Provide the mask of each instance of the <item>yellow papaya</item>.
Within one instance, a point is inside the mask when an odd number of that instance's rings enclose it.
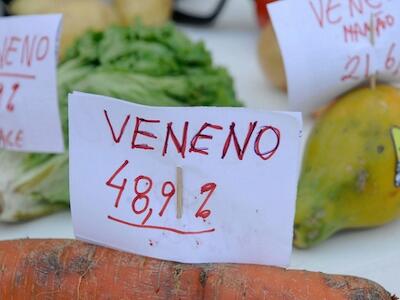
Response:
[[[301,248],[307,248],[325,240],[338,231],[351,228],[364,228],[382,225],[400,217],[400,90],[386,85],[379,85],[373,90],[366,87],[350,92],[339,99],[331,106],[317,122],[310,135],[304,156],[298,191],[298,198],[296,208],[294,246]]]

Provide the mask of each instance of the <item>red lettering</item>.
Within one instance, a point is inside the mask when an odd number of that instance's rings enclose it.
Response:
[[[358,75],[356,75],[360,65],[361,61],[361,60],[360,56],[356,55],[356,56],[349,57],[349,58],[345,66],[345,69],[347,73],[343,76],[342,75],[341,81],[356,80],[360,79]]]
[[[207,203],[209,200],[211,196],[215,191],[217,186],[215,183],[211,182],[212,183],[207,183],[202,186],[201,189],[201,194],[208,192],[208,193],[205,199],[197,211],[195,215],[196,219],[200,217],[204,219],[208,218],[210,216],[211,212],[210,210],[205,210],[204,207]]]
[[[4,64],[4,58],[6,53],[6,49],[8,45],[8,38],[6,37],[3,42],[2,48],[0,54],[0,68],[3,68]]]
[[[20,37],[14,36],[4,37],[0,51],[0,69],[6,66],[10,66],[17,63],[21,66],[31,67],[34,61],[42,61],[47,58],[50,51],[50,38],[47,36],[43,36],[39,37],[36,35],[25,35]]]
[[[142,122],[151,123],[160,123],[160,120],[148,120],[136,117],[136,121],[135,130],[133,131],[132,142],[132,149],[138,148],[139,149],[150,150],[154,150],[155,149],[147,144],[136,144],[136,141],[138,134],[154,139],[157,139],[157,136],[151,132],[139,130],[140,125]]]
[[[13,36],[12,35],[10,43],[8,45],[5,55],[4,60],[6,65],[8,65],[8,66],[12,65],[12,61],[9,60],[9,57],[10,53],[15,52],[17,52],[17,48],[14,45],[15,42],[19,42],[22,40],[19,37]]]
[[[325,24],[325,19],[331,24],[336,24],[342,21],[342,16],[338,16],[335,18],[333,14],[334,14],[337,9],[341,7],[341,3],[339,2],[334,3],[335,0],[328,0],[326,7],[324,5],[323,0],[319,0],[319,7],[317,8],[313,1],[309,0],[309,3],[313,13],[320,27],[323,28]]]
[[[147,144],[136,144],[136,140],[138,135],[140,134],[140,135],[155,139],[157,139],[157,136],[150,132],[146,131],[139,130],[141,122],[152,123],[160,123],[160,120],[147,120],[142,118],[136,117],[136,122],[134,131],[132,139],[131,148],[133,149],[137,148],[139,149],[150,150],[154,150],[154,147],[152,147]]]
[[[132,209],[135,214],[139,215],[145,212],[148,208],[150,201],[148,194],[152,188],[153,184],[153,182],[151,178],[147,176],[142,175],[137,177],[134,181],[134,190],[136,194],[136,195],[133,199],[131,205]],[[152,214],[152,208],[150,208],[147,214],[141,224],[142,225],[146,224],[148,220]],[[144,191],[140,192],[138,189],[139,184],[141,181],[145,182],[146,187]],[[136,206],[138,201],[141,201],[139,200],[144,200],[144,204],[142,209],[138,209]]]
[[[381,0],[380,0],[375,3],[373,1],[375,0],[364,0],[367,5],[371,8],[373,9],[377,9],[381,8],[383,4]]]
[[[339,16],[335,18],[333,16],[334,10],[335,10],[341,7],[341,4],[339,3],[334,4],[333,5],[332,0],[329,0],[328,3],[328,5],[326,11],[327,19],[330,24],[336,24],[342,21],[342,16]]]
[[[127,115],[120,130],[118,137],[116,137],[116,135],[114,131],[114,129],[109,118],[108,113],[105,109],[104,112],[104,114],[107,122],[109,126],[114,142],[118,144],[120,141],[125,131],[127,125],[130,118],[130,115]]]
[[[353,17],[354,17],[354,10],[356,10],[359,14],[363,14],[364,9],[363,8],[363,0],[349,0],[349,6],[350,16]]]
[[[174,196],[176,191],[175,186],[171,181],[168,181],[163,183],[161,191],[162,194],[166,199],[159,213],[159,216],[162,217],[169,203],[171,198]],[[167,186],[170,186],[170,190],[169,192],[166,190]]]
[[[257,124],[257,122],[251,123],[249,125],[249,129],[242,148],[240,147],[235,131],[235,124],[233,121],[230,126],[230,131],[228,136],[224,145],[222,156],[221,158],[224,159],[227,153],[232,139],[233,139],[237,155],[240,160],[243,160],[248,144],[252,135]]]
[[[16,130],[18,131],[11,130],[7,130],[0,128],[0,147],[5,148],[18,148],[18,149],[22,148],[23,144],[23,139],[24,131],[22,130]]]
[[[314,14],[320,27],[323,28],[324,26],[324,13],[323,4],[322,0],[319,0],[319,10],[318,12],[314,4],[314,2],[310,1],[309,2],[309,3]]]
[[[151,193],[156,193],[153,189],[154,185],[153,179],[149,176],[143,175],[138,175],[133,181],[133,194],[131,197],[130,208],[135,215],[142,218],[141,222],[129,222],[110,216],[108,218],[117,222],[139,228],[165,230],[181,234],[201,234],[216,231],[212,228],[196,231],[183,231],[175,228],[153,225],[147,225],[148,221],[154,217],[153,213]],[[204,183],[200,188],[200,195],[204,195],[204,199],[197,210],[193,215],[197,218],[202,218],[204,222],[212,214],[211,210],[206,208],[207,205],[217,188],[217,184],[213,182]],[[119,204],[123,192],[124,192],[127,182],[126,178],[123,179],[122,184],[114,184],[115,179],[130,162],[126,159],[122,164],[112,175],[107,181],[106,185],[118,190],[118,194],[114,205],[117,209]],[[176,188],[173,182],[169,181],[164,181],[161,188],[161,193],[165,200],[158,214],[160,218],[163,218],[172,198],[176,195]],[[159,199],[158,194],[157,194],[154,201],[158,203]]]
[[[22,146],[23,138],[23,134],[24,134],[23,130],[18,130],[17,134],[16,135],[15,141],[15,145],[17,148],[21,148]]]
[[[266,160],[270,159],[276,152],[279,147],[280,143],[280,133],[279,129],[271,126],[264,126],[259,132],[256,138],[254,148],[255,153],[261,158],[261,159]],[[271,131],[275,134],[276,138],[276,143],[274,147],[270,150],[263,153],[260,149],[260,142],[263,135],[269,131]]]
[[[361,24],[357,23],[352,24],[343,26],[344,32],[344,39],[346,43],[351,42],[358,42],[360,38],[370,38],[371,32],[375,32],[376,36],[380,36],[382,32],[388,28],[394,26],[394,17],[390,15],[386,15],[385,17],[381,17],[381,12],[374,13],[374,21],[372,25],[371,22],[365,22]]]
[[[127,161],[126,159],[123,164],[118,168],[106,182],[106,185],[110,187],[114,188],[118,190],[118,194],[114,204],[115,207],[117,208],[119,204],[121,197],[125,189],[127,183],[127,179],[125,178],[124,178],[121,185],[117,185],[114,183],[113,182],[116,177],[129,163],[128,159]]]
[[[389,49],[389,51],[385,61],[385,67],[388,71],[392,69],[396,66],[396,59],[393,54],[396,47],[396,43],[392,43]]]
[[[25,64],[29,67],[31,66],[32,62],[33,55],[36,43],[37,36],[34,36],[31,43],[30,42],[30,38],[29,36],[25,36],[23,43],[21,56],[21,60],[20,61],[21,65]]]
[[[344,30],[345,42],[347,43],[349,40],[353,42],[358,42],[360,36],[365,37],[367,37],[370,33],[372,29],[370,24],[365,22],[363,26],[357,23],[353,25],[343,26]]]
[[[210,128],[217,130],[221,130],[224,128],[221,126],[217,125],[208,123],[204,123],[200,129],[192,139],[191,142],[191,147],[188,152],[193,152],[205,155],[208,155],[208,148],[203,148],[199,149],[196,145],[199,139],[207,139],[212,140],[213,136],[201,133],[205,130],[205,129]]]
[[[376,23],[375,28],[374,27],[377,36],[379,37],[383,31],[387,29],[388,27],[392,27],[395,23],[395,20],[393,16],[391,15],[387,15],[382,18],[381,15],[380,17],[381,12],[379,12],[375,14]]]
[[[348,43],[350,38],[351,38],[351,41],[354,41],[354,37],[356,36],[352,26],[350,25],[351,26],[344,25],[343,27],[344,33],[344,37],[345,43]]]
[[[394,16],[390,15],[387,15],[385,18],[386,24],[391,27],[392,26],[395,24],[395,20]]]
[[[192,231],[185,231],[169,227],[164,226],[146,225],[138,224],[130,222],[125,221],[115,217],[108,215],[108,219],[115,222],[137,228],[160,230],[172,232],[177,234],[186,235],[193,235],[211,233],[215,231],[215,228],[205,229],[206,230]]]
[[[44,36],[40,38],[36,51],[36,59],[39,61],[41,61],[45,59],[49,51],[49,46],[50,42],[49,41],[49,37],[45,36]],[[41,50],[43,52],[40,54]],[[43,48],[44,46],[44,49],[40,49]]]
[[[0,145],[3,147],[12,147],[13,145],[11,141],[11,137],[13,134],[13,130],[5,131],[3,131],[0,127]]]
[[[168,148],[168,145],[169,137],[171,137],[174,144],[179,154],[180,152],[183,159],[184,157],[185,159],[185,155],[187,140],[187,134],[189,122],[185,121],[182,136],[182,140],[183,141],[179,142],[172,128],[173,123],[171,122],[167,124],[166,138],[165,139],[163,151],[162,155],[165,156],[167,152]]]
[[[18,90],[19,90],[20,86],[20,84],[18,83],[14,83],[11,88],[12,90],[12,92],[8,100],[6,108],[9,112],[13,112],[15,108],[13,101]]]
[[[3,96],[6,95],[6,97],[4,97],[5,98],[7,99],[6,106],[6,110],[9,112],[13,112],[15,108],[14,102],[13,102],[19,89],[20,89],[20,85],[17,81],[16,83],[12,84],[11,89],[11,93],[9,93],[9,92],[1,82],[0,85],[0,106],[1,104],[3,99]],[[7,94],[6,92],[7,90]],[[1,110],[1,106],[0,108]]]

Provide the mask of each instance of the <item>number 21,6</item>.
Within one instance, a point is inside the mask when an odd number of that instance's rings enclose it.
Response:
[[[134,196],[132,197],[131,206],[132,211],[137,215],[143,215],[144,217],[141,223],[143,225],[147,223],[147,222],[153,214],[153,208],[150,207],[150,202],[151,200],[149,194],[153,189],[153,181],[151,177],[143,175],[138,175],[133,181],[133,186]],[[217,187],[216,183],[210,182],[202,185],[200,188],[200,194],[205,196],[194,215],[193,217],[207,219],[211,214],[211,210],[205,208],[212,195],[215,191]],[[115,179],[126,167],[130,163],[126,159],[121,166],[116,170],[106,182],[106,185],[117,190],[118,193],[114,202],[114,207],[118,208],[122,196],[127,186],[128,181],[126,177],[119,183],[114,183]],[[158,213],[159,217],[162,217],[167,209],[172,199],[176,194],[176,185],[171,181],[164,181],[161,187],[160,195],[165,199]]]
[[[341,77],[341,81],[344,82],[351,80],[368,79],[374,71],[371,68],[371,55],[367,53],[364,55],[358,55],[350,56],[346,62],[344,68],[346,73]],[[390,73],[394,76],[398,76],[400,72],[400,63],[398,59],[395,54],[397,47],[396,43],[392,43],[387,52],[383,66],[380,67],[378,71],[386,71]]]

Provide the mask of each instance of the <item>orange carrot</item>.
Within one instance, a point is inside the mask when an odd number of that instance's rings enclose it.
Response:
[[[73,240],[17,240],[0,242],[0,299],[191,299],[327,299],[331,300],[340,299],[368,299],[379,300],[392,299],[389,293],[375,283],[360,278],[303,271],[291,271],[279,268],[250,265],[216,264],[192,265],[175,263],[129,254]]]

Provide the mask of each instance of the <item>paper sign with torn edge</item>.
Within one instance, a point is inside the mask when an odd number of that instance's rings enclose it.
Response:
[[[367,81],[372,76],[376,76],[378,81],[387,82],[399,82],[400,78],[400,1],[379,0],[375,1],[359,0],[355,1],[341,0],[285,0],[269,4],[268,8],[283,56],[288,86],[289,100],[292,106],[296,109],[309,112],[331,101],[341,94]]]
[[[69,98],[70,181],[71,207],[75,235],[79,239],[151,257],[189,263],[210,263],[219,262],[265,264],[287,267],[292,248],[293,223],[298,176],[301,122],[300,115],[241,108],[169,107],[151,107],[134,104],[102,96],[74,93]],[[182,210],[178,209],[178,188],[182,188]],[[181,167],[181,176],[176,170]]]
[[[0,148],[14,151],[29,152],[59,153],[64,151],[64,143],[59,112],[57,90],[57,52],[62,15],[37,15],[33,16],[5,17],[0,19]]]

